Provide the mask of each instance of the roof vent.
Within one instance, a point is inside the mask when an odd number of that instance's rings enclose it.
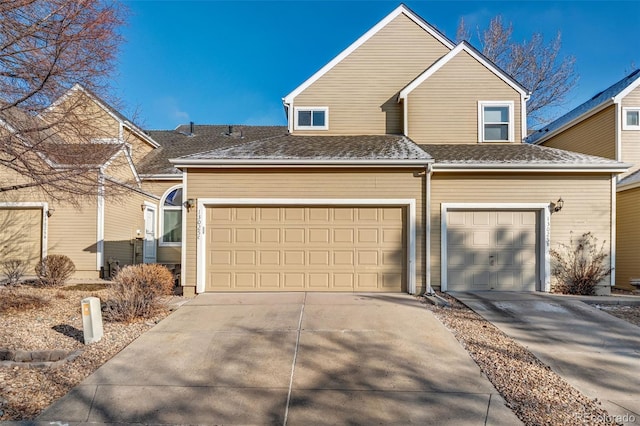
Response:
[[[243,134],[242,129],[238,130],[235,130],[233,125],[229,125],[228,127],[228,131],[225,133],[223,134],[226,136],[236,138],[243,138]]]
[[[192,120],[190,123],[190,135],[193,136],[194,134],[194,123]]]

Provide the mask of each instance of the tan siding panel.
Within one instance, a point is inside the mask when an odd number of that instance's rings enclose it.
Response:
[[[616,230],[617,236],[616,259],[616,287],[633,291],[634,287],[630,285],[630,279],[640,279],[640,188],[617,192],[617,225]]]
[[[615,159],[615,139],[616,129],[615,106],[610,106],[585,120],[553,137],[549,140],[544,142],[545,146],[578,152],[590,155],[594,155],[612,159]]]
[[[402,118],[401,105],[397,103],[397,95],[400,90],[439,58],[450,50],[404,15],[400,15],[295,98],[294,106],[314,106],[329,107],[329,130],[319,133],[324,134],[390,134],[402,132]]]
[[[431,205],[431,243],[432,283],[436,286],[440,285],[441,203],[549,203],[562,197],[565,202],[562,211],[551,215],[551,248],[557,248],[558,243],[568,244],[572,233],[577,236],[585,232],[592,232],[601,244],[606,241],[605,249],[610,251],[611,199],[611,185],[610,176],[603,174],[599,175],[543,174],[489,174],[435,173],[432,180]]]
[[[191,169],[188,173],[188,193],[184,198],[329,198],[352,199],[416,199],[416,239],[417,291],[424,290],[425,283],[424,272],[424,229],[421,224],[424,223],[424,177],[414,177],[412,170],[371,170],[367,171],[338,169],[332,170],[305,171],[267,170],[259,172],[248,170],[230,170],[224,171]],[[186,276],[185,286],[196,286],[196,212],[193,208],[186,216],[187,235],[186,248],[187,264],[183,269]]]
[[[408,95],[408,119],[409,137],[417,143],[428,144],[443,144],[478,143],[478,101],[514,101],[514,142],[521,142],[521,103],[520,94],[466,52],[461,52],[422,84]]]

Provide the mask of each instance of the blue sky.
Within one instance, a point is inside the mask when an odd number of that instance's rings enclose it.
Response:
[[[398,1],[131,1],[127,3],[131,12],[128,25],[122,30],[127,41],[122,47],[115,84],[115,94],[122,99],[126,114],[131,115],[146,129],[171,129],[182,123],[279,125],[286,124],[281,99],[333,58],[400,4]],[[538,31],[551,40],[561,30],[563,42],[562,54],[576,56],[576,70],[581,77],[564,110],[569,110],[621,78],[634,67],[640,67],[640,1],[406,1],[406,5],[453,40],[460,17],[472,28],[485,26],[494,15],[501,14],[505,22],[514,22],[514,39],[521,40]]]

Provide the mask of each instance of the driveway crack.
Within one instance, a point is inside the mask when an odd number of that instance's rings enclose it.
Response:
[[[293,381],[294,377],[295,369],[299,347],[300,338],[301,332],[301,328],[306,300],[307,293],[305,291],[302,303],[297,331],[296,342],[292,364],[286,406],[283,424],[285,426],[287,425],[289,409],[291,398]]]

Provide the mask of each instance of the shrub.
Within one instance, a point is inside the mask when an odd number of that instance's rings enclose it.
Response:
[[[17,284],[26,272],[27,266],[27,262],[23,260],[19,259],[10,259],[3,261],[0,265],[0,269],[2,273],[6,278],[8,285],[13,285]]]
[[[596,238],[588,231],[575,240],[571,234],[570,245],[559,243],[559,249],[550,250],[552,262],[552,273],[555,279],[554,291],[566,294],[589,295],[595,294],[595,289],[598,283],[611,274],[613,268],[608,265],[607,259],[608,255],[604,249],[605,242],[598,248]]]
[[[68,256],[62,255],[49,255],[42,259],[35,267],[35,272],[38,278],[38,284],[42,286],[52,287],[61,286],[72,276],[76,269],[74,263]]]
[[[105,317],[112,321],[130,322],[137,318],[149,318],[156,314],[162,306],[161,300],[163,296],[167,296],[173,294],[174,281],[171,273],[166,267],[156,264],[141,264],[123,267],[114,278],[110,286],[109,294],[105,309]]]

